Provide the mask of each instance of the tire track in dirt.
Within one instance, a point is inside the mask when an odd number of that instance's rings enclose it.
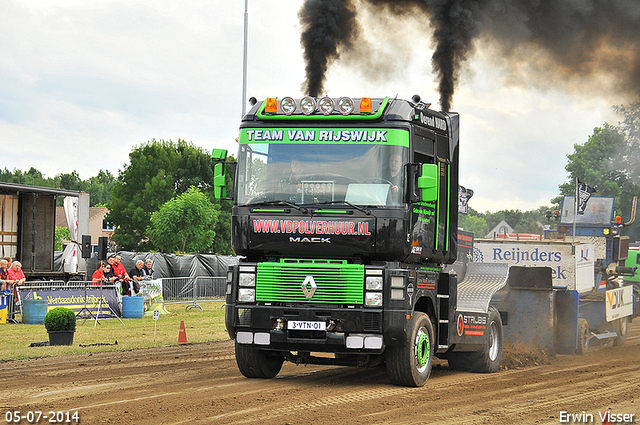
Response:
[[[579,412],[615,407],[638,410],[640,403],[634,404],[634,395],[640,394],[640,321],[633,321],[625,346],[598,350],[583,356],[559,356],[542,365],[513,368],[493,374],[470,374],[450,370],[445,361],[436,361],[431,377],[424,388],[406,388],[392,386],[384,368],[361,369],[326,366],[298,366],[287,363],[277,378],[270,380],[253,380],[242,377],[236,367],[232,341],[113,352],[44,358],[7,362],[2,375],[13,385],[10,392],[0,393],[0,405],[16,410],[77,410],[84,424],[177,424],[194,423],[235,424],[258,423],[262,425],[346,423],[353,424],[420,424],[425,423],[478,425],[504,423],[559,425],[558,414],[560,410]]]

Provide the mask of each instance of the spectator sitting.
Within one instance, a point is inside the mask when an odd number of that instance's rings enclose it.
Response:
[[[139,281],[143,281],[145,279],[143,271],[143,267],[144,263],[142,260],[137,260],[135,267],[130,270],[129,275],[132,280],[133,288],[135,293],[139,293],[140,289]]]
[[[110,266],[106,263],[100,260],[97,270],[93,273],[92,277],[93,285],[103,285],[109,281],[106,275],[106,270],[110,271]]]
[[[116,254],[113,258],[114,258],[114,262],[112,264],[112,268],[117,276],[122,280],[127,280],[129,279],[129,275],[128,275],[124,266],[121,261],[121,256]]]
[[[145,281],[146,280],[153,280],[153,271],[152,266],[153,262],[151,259],[147,259],[143,268],[143,273]]]
[[[8,263],[6,259],[2,259],[0,262],[0,293],[7,295],[11,293],[10,289],[12,281],[9,281],[8,274]]]
[[[110,264],[107,262],[104,266],[103,273],[107,281],[111,283],[115,283],[115,282],[119,281],[115,273],[112,269]]]
[[[26,277],[21,269],[22,265],[19,261],[13,261],[8,271],[8,280],[13,282],[14,287],[14,291],[17,286],[21,286],[26,280]]]

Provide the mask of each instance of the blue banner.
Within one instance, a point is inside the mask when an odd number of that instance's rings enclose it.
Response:
[[[48,288],[40,288],[20,289],[20,296],[22,300],[31,299],[42,299],[48,301],[48,310],[57,307],[65,307],[71,309],[77,314],[86,307],[92,314],[101,317],[120,317],[121,313],[118,301],[118,296],[116,286],[106,286],[101,289],[97,286],[87,286],[85,299],[85,288],[58,288],[54,289]]]

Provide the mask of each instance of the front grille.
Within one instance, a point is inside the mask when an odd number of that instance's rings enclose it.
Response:
[[[256,282],[256,302],[316,303],[339,304],[363,304],[364,280],[364,266],[347,263],[341,260],[296,260],[284,259],[279,262],[266,262],[258,264]],[[302,285],[310,276],[316,286],[315,292],[311,298],[306,298]],[[310,281],[307,285],[308,292],[312,287]]]

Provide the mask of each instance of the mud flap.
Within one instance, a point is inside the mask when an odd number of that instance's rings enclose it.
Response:
[[[569,291],[555,291],[555,298],[556,322],[556,352],[559,354],[574,354],[578,345],[578,330],[579,308],[579,292],[571,290]]]
[[[522,345],[526,347],[547,350],[553,350],[555,337],[554,332],[554,295],[552,283],[552,270],[547,267],[523,267],[513,266],[509,269],[508,291],[501,301],[498,306],[503,322],[503,332],[505,344]]]

